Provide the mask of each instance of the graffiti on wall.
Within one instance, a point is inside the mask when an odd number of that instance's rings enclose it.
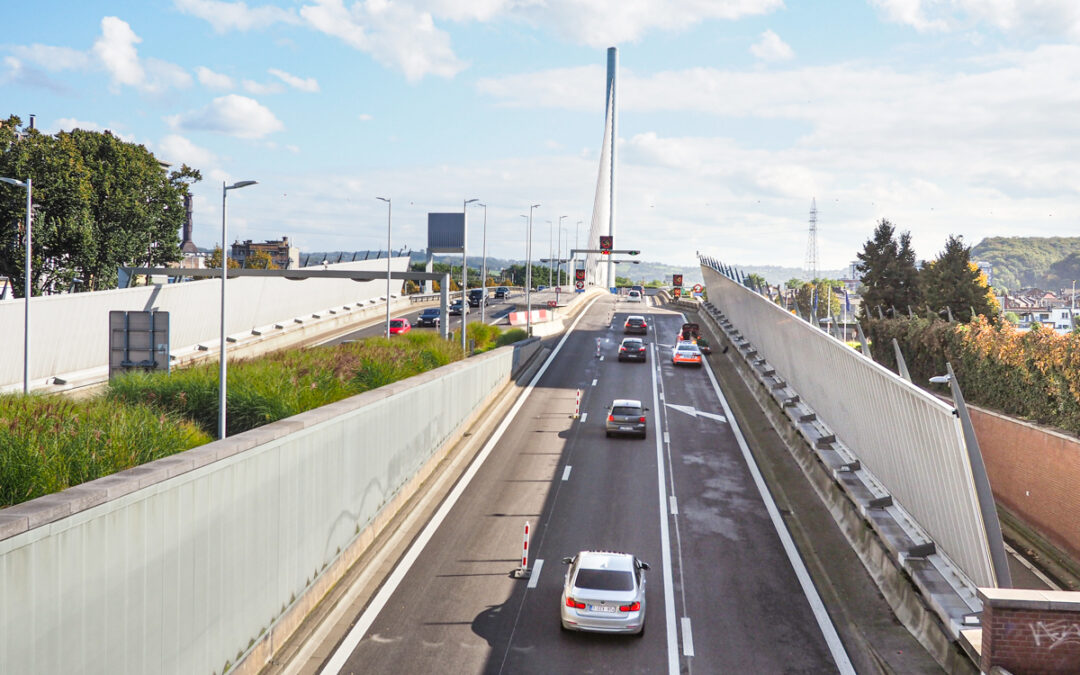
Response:
[[[1080,623],[1073,623],[1063,620],[1045,622],[1041,621],[1033,622],[1030,626],[1036,647],[1045,648],[1052,650],[1067,644],[1075,644],[1080,645]]]

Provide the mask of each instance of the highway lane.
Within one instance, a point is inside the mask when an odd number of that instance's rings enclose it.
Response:
[[[695,370],[674,372],[663,344],[670,344],[682,318],[664,311],[603,298],[583,317],[470,484],[382,608],[369,607],[372,622],[339,672],[662,672],[673,669],[828,672],[837,669],[746,468],[728,424],[690,410],[718,415],[721,408],[706,373]],[[650,562],[647,631],[642,638],[563,633],[559,630],[558,603],[564,569],[559,559],[585,548],[625,549]],[[651,407],[649,439],[606,439],[601,425],[607,405],[616,397],[640,398]],[[648,314],[654,323],[650,364],[618,363],[614,358],[626,312]],[[521,547],[521,529],[526,519],[534,523],[533,552],[543,563],[529,582],[511,578]],[[577,388],[583,389],[582,420],[571,420]],[[602,339],[603,360],[596,358],[596,338]]]

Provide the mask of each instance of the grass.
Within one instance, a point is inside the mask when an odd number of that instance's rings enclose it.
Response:
[[[210,363],[166,373],[133,372],[113,379],[104,395],[77,401],[59,396],[0,394],[0,507],[16,504],[208,443],[216,438],[218,410],[218,364]],[[416,332],[390,339],[374,338],[330,347],[285,350],[256,359],[229,362],[227,433],[232,435],[309,410],[451,363],[463,357],[459,344],[429,332]],[[525,339],[525,331],[516,328],[502,334],[497,327],[476,323],[469,325],[469,336],[481,351]]]

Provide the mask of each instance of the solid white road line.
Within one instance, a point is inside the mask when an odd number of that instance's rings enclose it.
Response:
[[[536,588],[544,561],[543,559],[535,559],[532,570],[531,569],[529,580],[526,587],[530,589]]]
[[[580,420],[583,424],[586,420],[587,416],[588,413],[581,413]]]
[[[563,481],[567,481],[570,475],[572,466],[568,465],[564,467],[564,472],[562,478]]]
[[[349,632],[338,646],[322,673],[326,675],[339,675],[347,660],[405,577],[428,543],[466,489],[514,419],[539,381],[545,373],[581,320],[596,301],[595,297],[580,313],[525,389],[509,412],[443,502],[432,518],[419,535]]]
[[[728,403],[710,367],[705,369],[722,407],[769,515],[812,611],[839,671],[843,675],[855,675],[855,670],[818,593],[764,480]]]
[[[683,652],[684,656],[691,657],[695,655],[691,628],[691,622],[690,618],[685,616],[681,618],[681,623],[683,643]]]
[[[660,434],[655,434],[658,478],[658,494],[659,500],[663,578],[668,659],[668,672],[672,675],[680,673],[675,610],[671,547],[671,539],[669,529],[666,494],[665,461],[662,440]],[[654,426],[658,431],[661,427],[660,410],[658,395],[657,368],[650,368],[652,379]],[[655,347],[651,345],[652,361],[655,364]]]

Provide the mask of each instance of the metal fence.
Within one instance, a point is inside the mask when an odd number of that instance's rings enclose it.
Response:
[[[941,550],[978,586],[997,587],[984,520],[981,515],[961,426],[951,407],[757,293],[732,280],[703,261],[702,270],[710,302],[717,306],[739,331],[831,429],[844,444],[930,536]]]

